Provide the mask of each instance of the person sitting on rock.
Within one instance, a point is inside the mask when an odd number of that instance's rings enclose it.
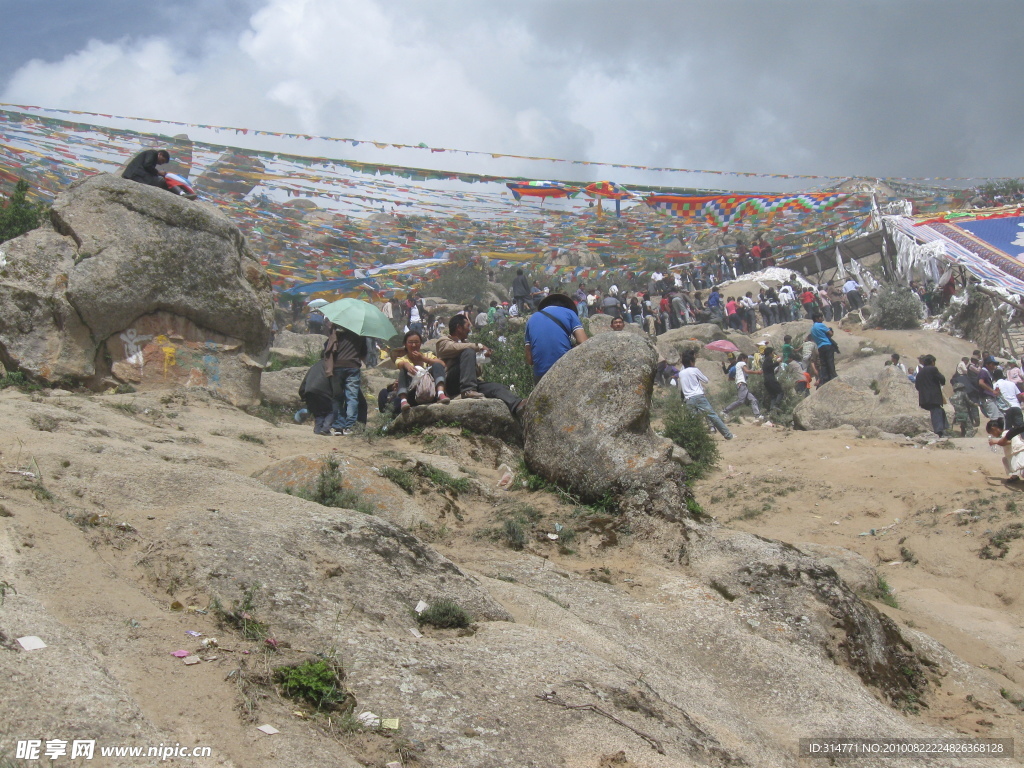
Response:
[[[170,156],[168,151],[164,149],[157,150],[150,149],[139,153],[128,163],[122,174],[122,178],[157,187],[167,190],[168,186],[164,178],[166,171],[159,170],[156,166],[170,163]]]
[[[446,369],[446,392],[458,392],[462,399],[491,398],[499,399],[506,404],[513,416],[518,416],[525,402],[509,389],[501,384],[480,381],[476,357],[477,353],[481,353],[487,357],[491,357],[491,350],[482,344],[469,342],[468,338],[471,328],[471,323],[464,315],[454,315],[449,324],[449,336],[440,338],[437,343],[437,356],[444,362]]]
[[[399,410],[404,413],[410,410],[412,406],[427,404],[431,402],[448,403],[449,399],[445,391],[445,366],[441,360],[428,352],[421,352],[422,337],[418,332],[409,330],[403,338],[404,354],[394,361],[399,373],[397,395]],[[433,386],[417,386],[410,392],[410,387],[417,376],[425,377],[428,381],[433,381]],[[428,394],[433,388],[433,395]]]
[[[524,338],[526,362],[533,367],[535,382],[539,380],[561,357],[571,349],[574,343],[581,344],[588,338],[574,309],[572,300],[567,295],[555,293],[550,295],[539,303],[537,312],[531,316],[526,325]],[[612,322],[622,322],[621,318],[615,317]]]

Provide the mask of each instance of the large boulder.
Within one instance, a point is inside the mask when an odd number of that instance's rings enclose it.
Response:
[[[387,428],[393,435],[417,431],[425,427],[438,426],[457,426],[462,427],[476,434],[492,436],[512,445],[522,445],[522,431],[504,403],[496,399],[474,399],[468,400],[454,398],[447,404],[434,404],[415,406],[404,414],[400,414]]]
[[[919,407],[917,393],[914,386],[900,370],[889,367],[881,370],[877,377],[878,395],[870,389],[855,387],[840,377],[829,382],[815,390],[793,410],[794,424],[797,428],[807,430],[823,430],[849,424],[857,428],[876,427],[884,432],[914,435],[930,430],[929,413]]]
[[[262,399],[271,405],[292,408],[301,408],[302,401],[299,395],[299,388],[309,368],[305,366],[285,368],[279,371],[263,372],[261,379],[261,391]]]
[[[282,330],[275,333],[270,352],[285,361],[305,360],[313,356],[320,356],[326,337],[320,334],[296,333],[286,330]]]
[[[4,244],[8,265],[0,277],[0,359],[8,368],[19,369],[36,380],[51,383],[68,380],[97,387],[108,376],[146,388],[205,385],[239,406],[258,402],[260,373],[270,345],[272,320],[271,282],[237,227],[214,206],[187,201],[158,189],[105,174],[82,179],[57,197],[51,211],[51,224]]]
[[[690,458],[670,441],[655,434],[650,425],[650,406],[658,355],[653,341],[646,335],[619,333],[602,334],[569,351],[547,372],[531,394],[523,417],[525,460],[530,470],[590,502],[612,496],[623,509],[657,514],[672,519],[687,515],[684,463]]]
[[[591,336],[597,335],[602,333],[611,332],[611,328],[612,316],[607,314],[596,314],[590,316],[587,321],[590,331]],[[623,331],[635,333],[646,333],[640,324],[632,323],[625,323]]]

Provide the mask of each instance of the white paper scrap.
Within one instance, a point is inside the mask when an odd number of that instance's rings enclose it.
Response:
[[[429,604],[425,603],[424,601],[420,600],[415,608],[415,613],[421,613],[425,610],[429,608]]]
[[[380,727],[381,719],[378,715],[370,711],[365,711],[357,716],[358,721],[365,726],[375,728]]]
[[[423,636],[421,632],[418,629],[414,628],[409,628],[410,633],[415,637],[418,638],[422,638]]]
[[[281,732],[270,724],[265,724],[256,728],[258,730],[268,735],[273,735]]]
[[[24,650],[29,651],[38,650],[46,648],[47,646],[38,636],[25,636],[16,640],[21,645]]]

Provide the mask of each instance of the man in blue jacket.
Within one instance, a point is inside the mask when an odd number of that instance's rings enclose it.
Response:
[[[567,352],[571,349],[573,340],[578,344],[586,341],[588,337],[583,329],[574,303],[571,298],[563,294],[552,293],[539,303],[538,309],[527,322],[525,331],[526,361],[533,366],[535,383]]]

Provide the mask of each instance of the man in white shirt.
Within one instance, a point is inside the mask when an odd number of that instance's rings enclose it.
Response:
[[[482,311],[477,314],[475,320],[475,324],[478,328],[482,328],[486,327],[489,323],[487,312]]]
[[[862,304],[860,290],[860,285],[851,277],[843,286],[843,291],[851,310],[861,308]]]
[[[793,315],[793,309],[796,300],[793,288],[788,284],[784,284],[779,288],[778,293],[779,301],[783,312],[782,316],[784,320],[789,321],[797,319]]]
[[[689,351],[682,355],[682,369],[677,376],[682,397],[686,407],[695,412],[703,413],[715,429],[727,440],[731,440],[733,435],[708,400],[703,387],[709,380],[695,365],[695,352]]]
[[[757,399],[749,390],[747,384],[747,375],[755,374],[760,375],[761,371],[751,371],[747,369],[747,354],[740,354],[735,365],[735,382],[737,386],[737,399],[723,410],[723,414],[727,415],[733,410],[745,404],[749,404],[754,415],[758,420],[762,419]]]
[[[1020,402],[1024,396],[1015,382],[1003,378],[993,383],[993,388],[998,395],[996,404],[1004,419],[1004,426],[1007,430],[1024,425],[1024,418],[1021,411]]]

